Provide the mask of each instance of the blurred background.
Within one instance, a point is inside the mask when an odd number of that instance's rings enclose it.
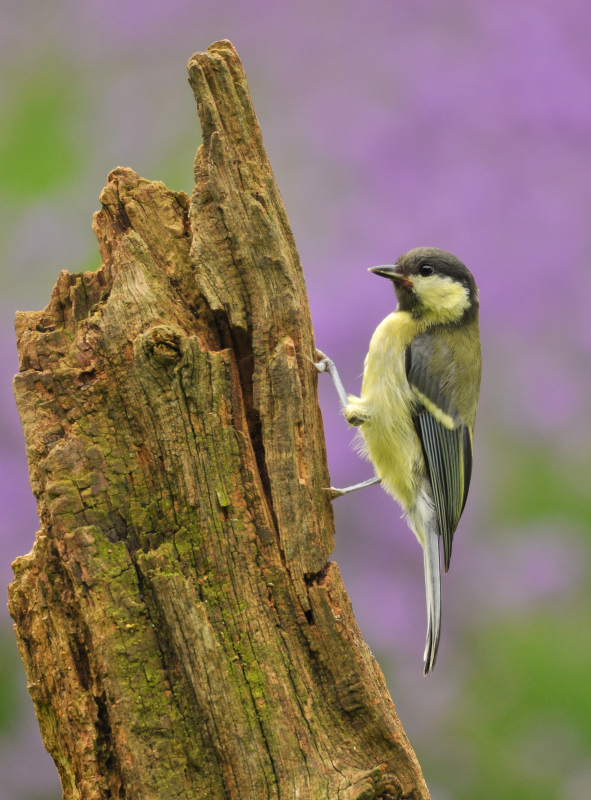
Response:
[[[419,758],[434,800],[584,800],[591,797],[591,572],[591,5],[575,0],[281,0],[125,0],[0,0],[0,584],[12,581],[10,561],[31,549],[38,523],[11,386],[17,363],[12,323],[14,311],[45,307],[59,270],[95,270],[100,264],[90,221],[108,172],[118,164],[191,193],[193,157],[201,136],[184,66],[189,56],[219,38],[231,38],[243,60],[265,141],[298,243],[308,287],[318,346],[335,358],[348,391],[358,392],[364,355],[374,326],[394,308],[393,292],[367,270],[421,244],[447,248],[468,263],[480,287],[484,371],[471,494],[456,537],[451,571],[444,579],[443,639],[435,674],[422,677],[422,653],[426,628],[421,550],[393,503],[378,486],[335,501],[338,561],[362,632],[385,672],[399,715]],[[61,796],[56,770],[42,747],[4,600],[0,605],[0,800],[56,800]],[[328,377],[320,386],[333,486],[345,486],[371,476],[371,466],[357,458]]]

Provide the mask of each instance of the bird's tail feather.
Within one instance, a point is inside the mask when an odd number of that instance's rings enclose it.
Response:
[[[434,668],[439,644],[441,623],[441,576],[439,536],[436,517],[433,512],[424,539],[424,566],[428,627],[424,658],[424,674],[426,675]]]

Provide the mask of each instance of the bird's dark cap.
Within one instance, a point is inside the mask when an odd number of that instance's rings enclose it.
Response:
[[[469,291],[471,301],[477,298],[477,288],[473,275],[463,262],[450,252],[438,248],[428,247],[419,247],[411,250],[399,257],[396,261],[399,272],[409,277],[417,273],[422,266],[431,265],[436,273],[442,274],[464,284]]]

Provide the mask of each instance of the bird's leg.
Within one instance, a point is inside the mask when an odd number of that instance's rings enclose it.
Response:
[[[330,498],[331,500],[336,498],[381,482],[380,477],[374,477],[359,483],[342,489],[331,487],[324,490],[330,494]]]
[[[314,362],[309,359],[319,373],[328,372],[336,388],[343,411],[348,406],[349,402],[347,393],[343,385],[335,365],[333,361],[321,351],[317,349],[316,352],[320,357],[320,361]],[[360,483],[342,489],[331,487],[324,490],[330,494],[330,500],[381,482],[380,477],[374,477]]]
[[[347,393],[343,385],[335,365],[333,361],[321,351],[317,349],[316,352],[320,357],[320,361],[314,362],[309,359],[319,373],[328,372],[336,388],[341,405],[343,409],[347,406],[349,402]]]

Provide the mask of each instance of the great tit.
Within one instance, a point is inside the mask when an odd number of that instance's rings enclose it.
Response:
[[[398,307],[381,322],[373,334],[365,362],[361,397],[346,394],[333,361],[319,350],[316,370],[330,373],[337,389],[345,417],[350,424],[359,427],[362,449],[373,465],[376,477],[346,489],[329,489],[332,498],[380,482],[402,507],[408,523],[423,548],[428,622],[424,662],[424,675],[434,668],[440,639],[441,614],[440,539],[443,544],[444,568],[448,572],[454,534],[466,503],[472,468],[473,433],[480,386],[481,360],[478,315],[478,291],[472,274],[457,257],[441,249],[422,247],[407,252],[392,265],[375,267],[368,271],[393,281]]]

